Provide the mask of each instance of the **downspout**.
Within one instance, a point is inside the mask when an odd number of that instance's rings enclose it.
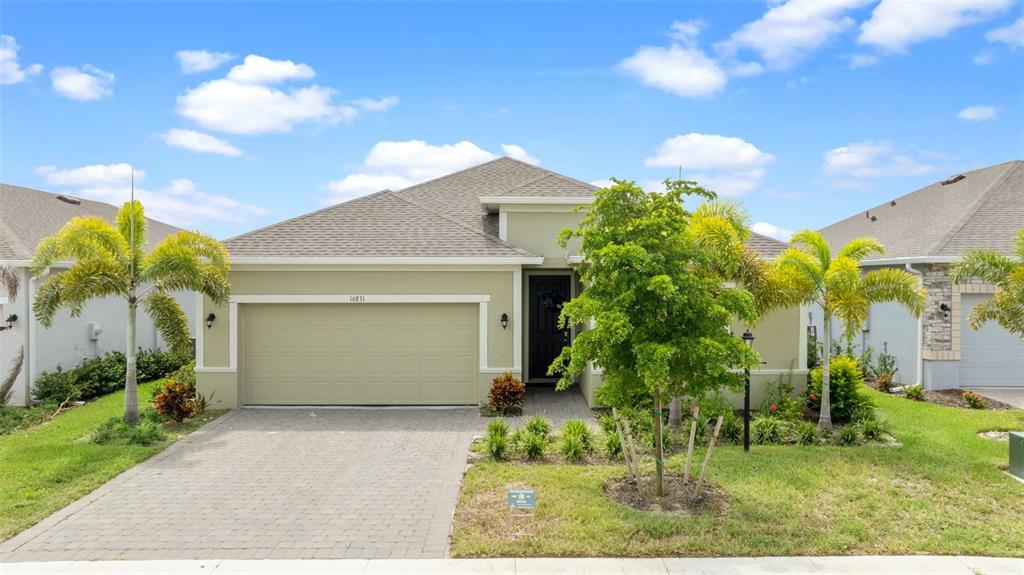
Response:
[[[32,404],[32,389],[35,375],[36,359],[35,349],[36,333],[35,316],[33,312],[36,288],[35,290],[36,279],[30,268],[25,268],[26,306],[25,312],[26,322],[26,336],[24,341],[26,361],[24,379],[25,383],[24,406],[29,408]]]
[[[915,384],[923,386],[923,320],[924,318],[923,313],[917,318],[917,371]],[[923,282],[923,273],[913,268],[913,264],[906,262],[905,267],[906,271],[918,277]]]

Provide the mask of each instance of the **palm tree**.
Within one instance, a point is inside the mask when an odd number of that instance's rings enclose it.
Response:
[[[871,304],[879,302],[894,301],[902,304],[917,317],[923,312],[926,301],[925,292],[918,277],[906,271],[893,268],[883,268],[863,273],[859,262],[872,253],[884,254],[884,247],[874,238],[855,238],[841,248],[834,258],[826,240],[817,231],[801,230],[792,237],[791,242],[797,246],[786,250],[775,262],[776,269],[787,281],[793,303],[817,304],[822,307],[824,339],[821,406],[819,427],[824,430],[831,430],[830,386],[831,326],[833,315],[844,323],[844,338],[851,340],[867,319]]]
[[[19,341],[18,351],[11,363],[8,373],[0,378],[0,406],[6,405],[13,394],[13,388],[23,366],[24,358],[24,345]],[[13,267],[6,265],[0,265],[0,293],[6,293],[8,300],[12,302],[16,299],[20,286],[20,277],[18,273]],[[7,315],[0,313],[0,320]],[[5,331],[5,327],[0,326],[0,331]],[[12,331],[13,337],[19,337]]]
[[[987,321],[992,320],[1007,330],[1018,335],[1024,340],[1024,227],[1017,234],[1012,256],[1005,256],[992,251],[977,249],[966,252],[960,260],[953,264],[950,275],[953,283],[961,283],[972,278],[982,279],[997,286],[997,291],[992,299],[979,303],[972,309],[969,320],[972,328],[977,329]]]
[[[204,294],[217,303],[227,302],[230,289],[228,281],[229,261],[225,246],[208,235],[182,230],[165,238],[147,253],[146,221],[141,203],[133,200],[124,204],[117,214],[115,225],[95,216],[73,218],[55,234],[43,240],[37,248],[32,266],[34,275],[42,276],[53,263],[73,259],[72,266],[62,273],[50,274],[40,286],[33,307],[34,314],[42,325],[49,327],[57,309],[68,308],[72,316],[78,316],[89,299],[113,296],[124,298],[128,307],[124,420],[130,423],[138,420],[138,400],[136,374],[136,314],[140,305],[152,319],[157,330],[173,350],[184,352],[191,346],[187,316],[171,294],[180,291],[191,291]]]

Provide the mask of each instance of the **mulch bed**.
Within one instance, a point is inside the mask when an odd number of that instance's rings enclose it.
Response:
[[[946,389],[948,390],[926,391],[924,395],[926,401],[944,406],[970,409],[962,395],[964,390],[952,389]],[[986,409],[999,410],[1005,410],[1016,409],[1012,406],[986,397],[987,406]]]
[[[652,513],[686,514],[709,513],[719,514],[726,504],[727,496],[723,490],[707,481],[698,493],[695,479],[685,483],[680,475],[666,474],[664,478],[664,496],[658,497],[654,492],[654,477],[641,476],[641,485],[638,490],[635,480],[628,476],[609,479],[604,488],[605,494],[613,501],[637,510]]]

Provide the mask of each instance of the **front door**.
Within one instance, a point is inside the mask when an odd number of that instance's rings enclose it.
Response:
[[[570,276],[556,276],[536,275],[529,278],[529,328],[528,339],[529,361],[528,378],[532,380],[550,378],[547,372],[548,368],[564,347],[569,344],[569,331],[560,329],[558,325],[558,319],[563,305],[570,299]]]

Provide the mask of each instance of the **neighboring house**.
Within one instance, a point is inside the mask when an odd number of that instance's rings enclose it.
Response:
[[[875,304],[858,343],[881,351],[884,344],[898,359],[897,382],[923,384],[928,390],[964,387],[1024,387],[1024,341],[991,322],[974,331],[966,320],[974,305],[991,297],[995,287],[976,281],[956,286],[949,279],[949,265],[967,250],[978,247],[1010,255],[1015,234],[1024,224],[1024,161],[1013,161],[950,177],[820,230],[835,249],[857,236],[877,237],[886,248],[886,254],[865,260],[864,267],[889,266],[902,268],[921,276],[928,293],[927,308],[919,320],[895,303]],[[820,312],[812,321],[820,326]]]
[[[485,399],[492,377],[507,370],[529,383],[549,382],[548,365],[575,333],[556,327],[561,306],[581,289],[575,267],[581,264],[577,243],[564,250],[556,241],[561,229],[576,226],[584,215],[576,209],[590,203],[597,187],[506,157],[398,191],[381,191],[226,240],[232,259],[230,304],[217,307],[208,298],[197,302],[197,377],[200,390],[222,408],[240,405],[415,404],[476,404]],[[802,315],[796,309],[770,317],[758,331],[768,365],[754,379],[773,378],[804,359]],[[751,244],[769,258],[782,251],[785,244],[757,235]],[[602,377],[598,369],[590,369],[578,381],[589,402]]]
[[[123,299],[107,298],[90,301],[78,317],[72,317],[66,309],[56,314],[52,327],[47,329],[36,322],[31,308],[39,281],[33,278],[29,268],[36,247],[42,239],[57,232],[68,221],[75,216],[98,216],[113,222],[119,209],[108,204],[65,196],[0,183],[0,263],[15,267],[21,274],[21,287],[17,300],[1,303],[3,320],[15,316],[11,331],[0,331],[0,377],[6,374],[20,346],[24,346],[25,358],[19,379],[14,388],[12,404],[25,405],[30,398],[32,385],[40,373],[54,370],[59,366],[66,369],[73,367],[84,359],[98,356],[112,350],[125,351],[125,334],[127,319],[127,304]],[[141,312],[138,317],[137,337],[138,345],[146,349],[161,346],[161,341],[148,316]],[[149,240],[153,245],[179,229],[147,218]],[[189,317],[193,317],[194,297],[184,295],[178,298]]]

